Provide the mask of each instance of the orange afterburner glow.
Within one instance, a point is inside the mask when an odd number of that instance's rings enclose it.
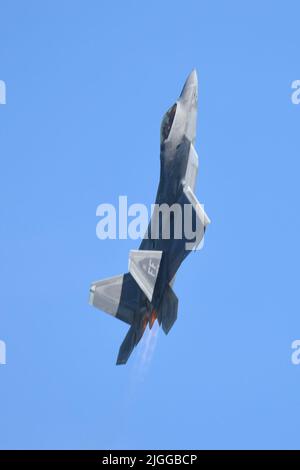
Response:
[[[152,327],[157,317],[156,312],[153,308],[149,321],[149,328],[152,329]]]

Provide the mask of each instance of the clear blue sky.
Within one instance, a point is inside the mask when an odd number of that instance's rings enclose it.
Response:
[[[0,337],[7,345],[7,366],[0,366],[0,448],[299,448],[300,368],[291,364],[291,341],[300,338],[299,301],[299,171],[299,131],[300,107],[291,103],[291,82],[299,78],[299,2],[241,1],[51,1],[0,1],[0,78],[7,84],[7,104],[0,107],[0,194],[1,198]],[[200,160],[197,194],[212,220],[203,251],[191,255],[180,269],[174,288],[180,300],[178,320],[168,337],[160,332],[150,367],[141,372],[138,366],[139,349],[125,368],[115,366],[117,352],[128,326],[87,305],[90,281],[121,273],[127,270],[128,251],[139,246],[134,240],[101,241],[96,238],[96,206],[103,202],[116,203],[119,195],[128,195],[129,202],[153,203],[159,176],[159,130],[161,117],[179,93],[187,74],[195,67],[199,77],[199,116],[196,145]]]

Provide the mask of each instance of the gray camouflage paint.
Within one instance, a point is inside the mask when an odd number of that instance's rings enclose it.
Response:
[[[177,318],[178,300],[172,288],[176,273],[182,262],[190,252],[191,248],[196,246],[203,237],[205,228],[210,222],[194,193],[198,169],[198,158],[194,145],[196,134],[197,106],[198,96],[197,72],[193,70],[188,77],[178,100],[166,113],[161,123],[160,170],[160,179],[155,203],[158,205],[167,204],[171,206],[178,203],[183,209],[186,204],[191,208],[190,213],[194,221],[194,226],[197,230],[197,235],[194,241],[186,238],[182,227],[183,237],[177,240],[174,236],[174,221],[171,217],[171,235],[169,239],[165,239],[162,228],[159,224],[159,213],[154,210],[147,232],[138,250],[131,250],[129,257],[129,273],[93,283],[90,290],[90,303],[96,307],[110,314],[131,325],[119,351],[117,364],[125,364],[134,348],[141,338],[147,325],[151,328],[156,318],[167,335]],[[153,232],[159,235],[154,239],[150,237]],[[187,250],[187,242],[191,244]]]

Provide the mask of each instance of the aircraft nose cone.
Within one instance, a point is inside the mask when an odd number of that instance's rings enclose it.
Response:
[[[187,101],[194,97],[196,100],[197,98],[198,82],[197,73],[195,69],[194,68],[187,78],[181,93],[180,98],[185,101]]]
[[[197,77],[197,73],[195,69],[193,69],[191,73],[189,75],[185,83],[185,86],[197,86],[198,82]]]

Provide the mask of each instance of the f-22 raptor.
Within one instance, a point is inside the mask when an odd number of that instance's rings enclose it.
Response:
[[[176,204],[183,209],[187,206],[191,209],[189,217],[184,210],[179,225],[183,230],[188,218],[195,230],[193,242],[181,229],[181,237],[175,236],[179,221],[169,213],[170,232],[168,237],[165,236],[159,222],[162,217],[159,211],[154,211],[145,235],[138,250],[130,251],[128,273],[95,282],[90,287],[90,304],[131,325],[119,351],[116,364],[125,364],[133,350],[140,340],[147,325],[151,328],[156,318],[167,335],[177,318],[178,300],[172,288],[176,273],[182,262],[193,249],[198,246],[210,221],[194,193],[198,169],[198,158],[195,148],[198,90],[197,72],[193,70],[189,75],[178,99],[164,115],[161,125],[160,164],[160,179],[155,203],[157,208],[164,204],[170,207]],[[155,237],[151,236],[153,226],[158,227]]]

